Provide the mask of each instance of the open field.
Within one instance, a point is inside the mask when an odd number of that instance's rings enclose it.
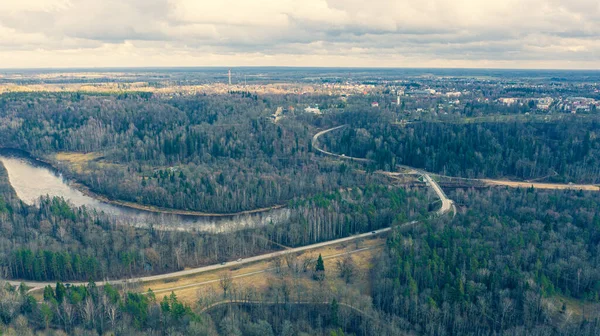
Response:
[[[164,280],[143,283],[141,288],[144,292],[151,288],[159,298],[173,292],[183,301],[189,304],[195,304],[202,293],[210,292],[223,293],[219,283],[221,278],[226,274],[230,275],[236,288],[241,289],[252,288],[259,291],[264,290],[273,282],[281,277],[276,271],[276,264],[272,261],[260,261],[255,263],[247,264],[237,267],[233,263],[231,268],[217,270],[212,272],[199,274]],[[371,266],[370,262],[373,255],[382,251],[385,238],[380,238],[367,239],[356,242],[346,242],[336,245],[332,245],[309,251],[297,255],[297,260],[302,260],[307,257],[316,260],[320,253],[324,259],[327,285],[334,286],[341,280],[337,275],[336,262],[347,254],[351,254],[356,266],[356,275],[354,285],[359,287],[361,292],[367,294],[369,289],[367,273]],[[296,279],[308,286],[315,282],[311,277],[312,272],[301,272]],[[284,259],[281,266],[282,272],[286,272],[288,268]]]
[[[590,321],[595,319],[600,318],[600,304],[571,298],[561,295],[557,295],[546,300],[546,304],[552,307],[556,314],[561,316],[563,320],[573,320],[577,321],[586,320]],[[563,311],[563,305],[565,309]]]
[[[127,285],[142,282],[149,283],[162,281],[171,282],[175,279],[181,279],[201,274],[208,274],[222,270],[226,270],[234,268],[238,266],[255,264],[264,261],[269,262],[274,259],[284,257],[289,254],[297,255],[301,253],[306,253],[311,251],[315,251],[332,246],[344,246],[343,244],[353,245],[359,249],[363,248],[360,244],[365,241],[369,241],[375,239],[379,235],[385,234],[393,229],[390,227],[382,229],[338,239],[294,248],[255,256],[224,264],[216,264],[174,272],[137,278],[128,278],[112,280],[96,281],[96,286],[102,286],[108,283],[119,285]],[[55,286],[57,283],[49,281],[45,282],[9,280],[8,283],[15,286],[24,285],[31,288],[30,292],[42,289],[47,286]],[[89,282],[64,282],[73,286],[83,285],[87,285]],[[415,225],[418,221],[401,224],[400,227]]]
[[[102,154],[94,152],[87,153],[65,152],[59,152],[53,157],[58,161],[63,163],[67,163],[70,167],[72,169],[78,172],[82,171],[84,166],[89,162],[96,160],[102,156]]]
[[[60,152],[56,154],[55,158],[60,161],[66,161],[73,164],[79,164],[91,161],[101,157],[101,153],[91,152],[87,153],[67,152]]]

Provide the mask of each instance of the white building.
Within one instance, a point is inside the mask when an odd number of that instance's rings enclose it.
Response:
[[[304,111],[308,113],[319,114],[321,114],[321,112],[319,108],[317,107],[310,107],[310,106],[306,108],[305,109]]]

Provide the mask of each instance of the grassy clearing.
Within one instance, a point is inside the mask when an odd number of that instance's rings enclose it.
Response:
[[[103,154],[96,152],[85,153],[69,152],[60,152],[55,155],[55,159],[60,162],[68,164],[70,168],[80,173],[88,163],[101,157]]]
[[[70,152],[60,152],[56,154],[56,159],[60,161],[66,161],[73,164],[89,162],[98,158],[101,157],[101,153],[95,152],[84,153]]]
[[[569,320],[573,320],[577,321],[588,320],[588,321],[600,318],[600,303],[588,302],[560,295],[558,295],[546,300],[547,304],[552,306],[557,315],[561,317],[564,321]]]
[[[160,298],[173,292],[177,295],[179,299],[191,305],[195,305],[199,297],[207,292],[222,293],[219,282],[222,277],[228,272],[231,276],[235,287],[239,289],[247,289],[251,288],[257,291],[266,290],[273,282],[281,281],[282,275],[275,273],[275,263],[271,261],[263,261],[236,267],[235,262],[231,263],[232,268],[172,279],[143,283],[141,290],[146,291],[151,288],[156,294]],[[329,288],[342,288],[346,285],[338,276],[336,262],[344,257],[337,255],[365,248],[371,248],[351,254],[356,266],[355,276],[352,286],[365,294],[369,294],[370,286],[368,274],[371,267],[372,256],[382,251],[385,238],[375,238],[362,241],[358,243],[354,242],[340,244],[304,252],[298,255],[298,261],[308,256],[315,261],[319,254],[323,255],[326,274],[326,283]],[[312,272],[305,272],[294,279],[308,286],[316,286],[319,284],[311,278]],[[288,268],[284,260],[281,267],[284,270]]]

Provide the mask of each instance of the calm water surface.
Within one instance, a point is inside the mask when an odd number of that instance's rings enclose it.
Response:
[[[36,203],[41,196],[60,196],[75,206],[82,206],[104,212],[108,215],[120,221],[131,225],[143,227],[151,225],[161,229],[178,230],[194,230],[214,232],[226,232],[272,224],[277,224],[289,219],[290,213],[289,209],[276,209],[257,214],[250,214],[227,217],[212,217],[163,214],[129,208],[106,203],[84,194],[70,185],[69,181],[65,180],[62,176],[46,166],[21,155],[1,153],[0,160],[6,169],[10,182],[20,199],[24,202],[31,205]]]

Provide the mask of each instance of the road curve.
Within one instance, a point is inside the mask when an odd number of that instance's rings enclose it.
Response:
[[[431,178],[429,174],[424,174],[423,176],[425,180],[432,188],[436,193],[442,202],[442,206],[437,212],[440,216],[452,210],[456,215],[456,209],[453,201],[448,198],[439,185],[436,181]]]
[[[442,207],[438,210],[437,214],[442,215],[452,210],[455,216],[456,214],[456,208],[453,201],[448,198],[436,181],[431,178],[428,172],[412,167],[402,165],[401,167],[410,171],[414,174],[418,174],[423,176],[427,185],[431,186],[442,202]],[[315,134],[312,139],[312,147],[319,152],[326,155],[358,162],[371,162],[373,161],[365,158],[359,158],[342,155],[326,151],[319,147],[319,143],[318,141],[319,137],[329,132],[346,127],[348,125],[342,125],[321,131]],[[383,174],[389,176],[393,176],[397,173],[382,171],[377,171],[377,173]]]
[[[600,191],[600,185],[596,184],[571,184],[549,183],[544,183],[529,181],[520,181],[500,180],[458,177],[432,173],[427,172],[421,169],[417,169],[409,166],[401,165],[397,166],[410,171],[404,174],[419,174],[425,176],[435,176],[457,180],[474,181],[483,183],[489,186],[506,186],[516,188],[526,188],[545,189],[574,190]],[[348,126],[347,124],[340,126],[324,130],[314,135],[312,141],[313,148],[323,154],[349,160],[365,162],[369,162],[371,160],[360,158],[350,157],[329,152],[318,147],[318,138],[322,135],[335,130]],[[443,203],[442,209],[448,209],[447,201],[452,202],[450,206],[456,215],[456,208],[453,202],[444,196],[447,200],[444,206],[444,198],[440,197]],[[432,183],[437,194],[440,195],[439,191],[444,192],[436,183]],[[400,174],[399,173],[389,172],[381,172],[392,177]]]
[[[323,154],[347,160],[361,162],[371,162],[371,160],[364,158],[359,158],[347,156],[342,154],[343,155],[333,153],[320,148],[318,140],[320,136],[332,131],[346,127],[348,125],[342,125],[336,127],[324,130],[317,133],[313,136],[312,141],[312,148]]]
[[[111,280],[95,281],[96,286],[102,286],[106,284],[124,284],[138,282],[145,282],[161,280],[207,272],[270,259],[280,256],[292,253],[296,253],[318,248],[364,238],[385,232],[390,231],[392,227],[388,227],[370,232],[324,242],[261,255],[246,258],[240,261],[228,262],[224,264],[217,264],[169,273],[159,275]],[[436,213],[445,214],[452,208],[456,212],[453,203],[444,193],[437,183],[425,172],[412,168],[417,174],[422,174],[442,201],[442,208]],[[314,135],[312,141],[313,148],[323,154],[353,161],[362,162],[372,162],[369,159],[349,157],[329,152],[319,148],[318,139],[321,135],[347,126],[347,124],[322,131]],[[55,286],[57,282],[47,282],[25,281],[7,280],[6,282],[14,286],[25,285],[33,290],[49,286]],[[74,286],[87,285],[89,282],[62,282]],[[401,226],[417,224],[417,220],[402,224]],[[380,172],[380,173],[389,175],[394,173],[386,172]]]
[[[223,300],[212,304],[200,310],[201,314],[213,308],[221,305],[232,304],[245,304],[268,305],[323,305],[327,306],[331,305],[331,302],[322,302],[300,301],[281,302],[275,301],[269,301],[247,300]],[[370,315],[366,312],[358,308],[346,303],[342,302],[338,302],[338,305],[345,307],[359,313],[364,316],[374,319],[374,317]]]

